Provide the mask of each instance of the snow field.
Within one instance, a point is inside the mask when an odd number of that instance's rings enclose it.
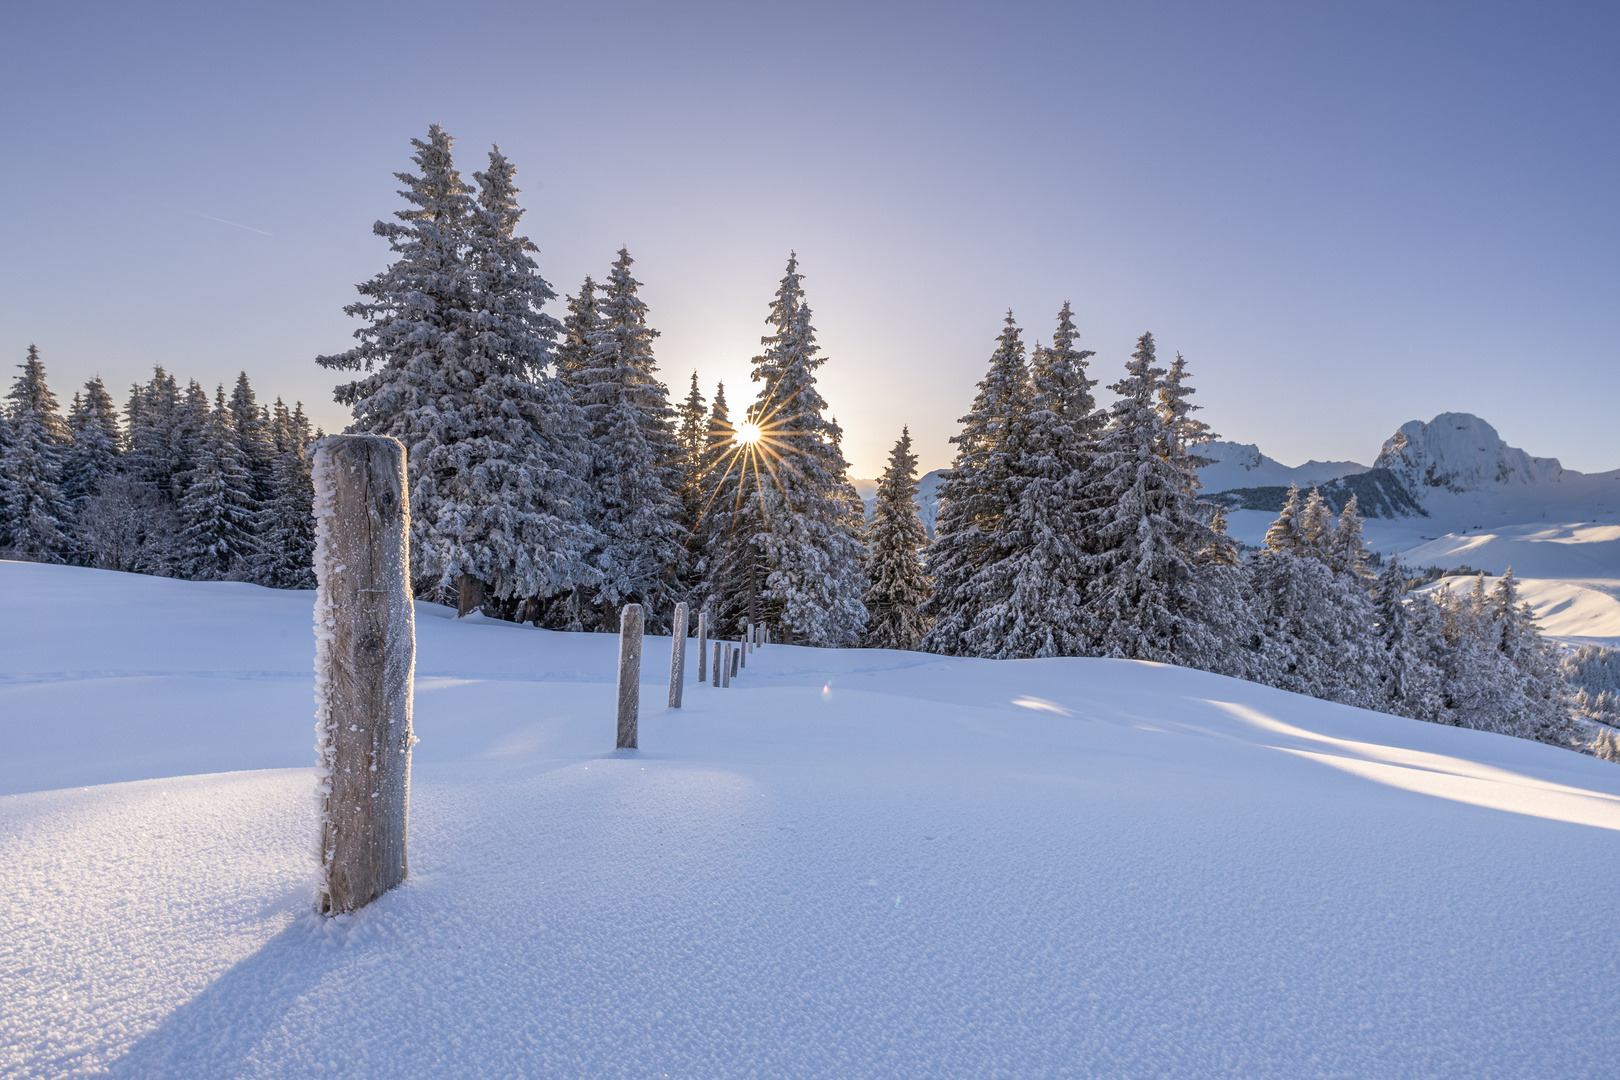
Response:
[[[685,710],[664,709],[668,639],[646,639],[640,752],[612,753],[615,637],[554,634],[420,610],[410,880],[355,917],[327,922],[309,914],[314,875],[310,595],[0,563],[9,614],[0,627],[0,739],[58,729],[32,752],[75,786],[117,773],[134,782],[40,792],[6,772],[0,820],[0,1075],[756,1077],[1033,1076],[1609,1076],[1620,1047],[1617,938],[1606,912],[1620,874],[1620,769],[1553,747],[1354,710],[1197,672],[1111,660],[965,661],[889,652],[762,648],[730,691],[689,684]],[[137,736],[72,736],[95,707],[116,715],[144,693],[161,694]],[[262,753],[267,767],[297,744],[303,768],[157,778]]]

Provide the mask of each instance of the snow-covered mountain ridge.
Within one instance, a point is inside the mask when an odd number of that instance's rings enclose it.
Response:
[[[1298,485],[1303,488],[1314,486],[1345,476],[1366,472],[1369,467],[1352,461],[1308,461],[1298,467],[1290,467],[1262,453],[1256,445],[1215,440],[1196,448],[1200,456],[1215,459],[1215,463],[1199,470],[1200,478],[1206,491],[1217,492],[1240,488]]]
[[[1374,465],[1391,470],[1415,492],[1428,488],[1441,488],[1456,493],[1485,490],[1494,485],[1558,483],[1564,471],[1558,459],[1533,457],[1521,449],[1508,446],[1490,423],[1468,413],[1443,413],[1427,423],[1409,420],[1384,444]]]

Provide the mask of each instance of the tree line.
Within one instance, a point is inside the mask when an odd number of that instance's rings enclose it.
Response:
[[[246,373],[241,373],[228,397],[222,384],[211,398],[195,379],[185,386],[159,366],[148,383],[131,386],[122,421],[101,377],[93,377],[76,393],[64,419],[36,347],[30,346],[0,417],[0,553],[15,558],[203,580],[244,580],[279,588],[313,588],[312,491],[306,449],[315,437],[299,403],[289,410],[280,397],[270,406],[259,405]]]
[[[1200,498],[1198,445],[1216,437],[1194,414],[1186,359],[1160,366],[1151,333],[1141,336],[1106,410],[1098,408],[1070,308],[1063,306],[1052,340],[1027,351],[1011,313],[958,436],[953,464],[941,477],[935,536],[926,546],[915,509],[916,463],[903,436],[879,487],[871,535],[870,645],[991,658],[1094,656],[1154,661],[1196,668],[1374,710],[1528,738],[1620,759],[1613,724],[1619,721],[1612,652],[1588,648],[1566,656],[1540,634],[1511,569],[1489,586],[1481,573],[1470,589],[1415,590],[1396,557],[1382,560],[1375,574],[1354,496],[1336,518],[1318,492],[1293,489],[1260,549],[1246,554],[1226,533],[1223,506]]]
[[[601,282],[587,275],[559,321],[544,309],[557,295],[535,266],[536,245],[520,233],[515,169],[496,146],[468,185],[453,162],[451,137],[435,124],[425,140],[413,140],[415,172],[397,174],[407,206],[373,229],[389,243],[395,259],[359,289],[362,298],[344,310],[361,321],[353,349],[317,359],[325,368],[356,373],[335,395],[354,410],[351,431],[394,435],[408,450],[413,584],[417,590],[485,613],[569,630],[616,630],[622,605],[640,603],[652,630],[663,630],[680,599],[709,610],[716,633],[733,634],[743,622],[773,626],[786,641],[835,646],[858,644],[866,621],[861,502],[848,478],[839,429],[815,383],[821,356],[796,260],[792,257],[768,310],[762,352],[752,360],[755,400],[734,424],[721,384],[710,403],[696,381],[678,406],[658,377],[652,330],[629,250],[621,249]]]
[[[555,629],[614,631],[623,604],[642,604],[651,630],[665,630],[677,601],[708,612],[716,634],[734,636],[749,622],[805,645],[886,647],[990,658],[1101,656],[1175,663],[1386,712],[1620,754],[1610,733],[1594,740],[1583,720],[1616,720],[1605,657],[1565,659],[1539,635],[1510,571],[1490,587],[1417,593],[1394,558],[1374,573],[1353,499],[1336,518],[1317,493],[1293,492],[1259,551],[1246,553],[1226,533],[1223,507],[1200,498],[1198,446],[1216,436],[1198,419],[1185,358],[1161,366],[1152,334],[1143,334],[1102,409],[1070,304],[1060,310],[1051,339],[1029,347],[1009,312],[941,482],[935,534],[930,540],[916,512],[917,460],[906,430],[893,449],[868,522],[841,452],[842,431],[816,384],[821,355],[796,258],[791,257],[767,312],[752,402],[734,419],[722,385],[707,399],[695,374],[678,404],[658,377],[652,330],[628,249],[621,249],[600,282],[588,275],[556,318],[545,309],[557,299],[521,230],[515,167],[494,147],[469,185],[454,165],[451,137],[436,125],[413,145],[416,173],[397,173],[406,207],[373,227],[394,257],[345,310],[360,321],[354,348],[316,361],[352,377],[334,392],[355,416],[349,431],[397,436],[408,449],[412,578],[417,596]],[[234,578],[293,588],[311,585],[309,426],[300,407],[258,407],[244,373],[229,398],[163,373],[132,389],[122,427],[100,380],[90,380],[62,422],[32,348],[0,429],[0,544],[19,556],[197,578]],[[1572,694],[1568,676],[1591,672],[1592,693]]]

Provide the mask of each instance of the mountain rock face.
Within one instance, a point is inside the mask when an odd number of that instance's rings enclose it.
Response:
[[[1416,494],[1428,488],[1440,488],[1456,493],[1489,490],[1492,485],[1526,485],[1558,482],[1564,471],[1556,458],[1536,458],[1519,449],[1508,446],[1489,423],[1468,413],[1442,413],[1429,422],[1413,421],[1404,424],[1383,446],[1374,466],[1387,469]]]
[[[1215,459],[1215,463],[1198,470],[1204,491],[1216,493],[1233,489],[1278,486],[1285,488],[1297,483],[1303,490],[1338,478],[1366,472],[1368,467],[1352,461],[1308,461],[1299,467],[1289,467],[1263,454],[1256,445],[1215,440],[1196,448],[1195,452],[1204,457]]]

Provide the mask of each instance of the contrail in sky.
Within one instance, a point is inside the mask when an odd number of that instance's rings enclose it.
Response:
[[[209,215],[198,213],[204,218],[263,235],[273,237],[274,234],[255,228]]]

